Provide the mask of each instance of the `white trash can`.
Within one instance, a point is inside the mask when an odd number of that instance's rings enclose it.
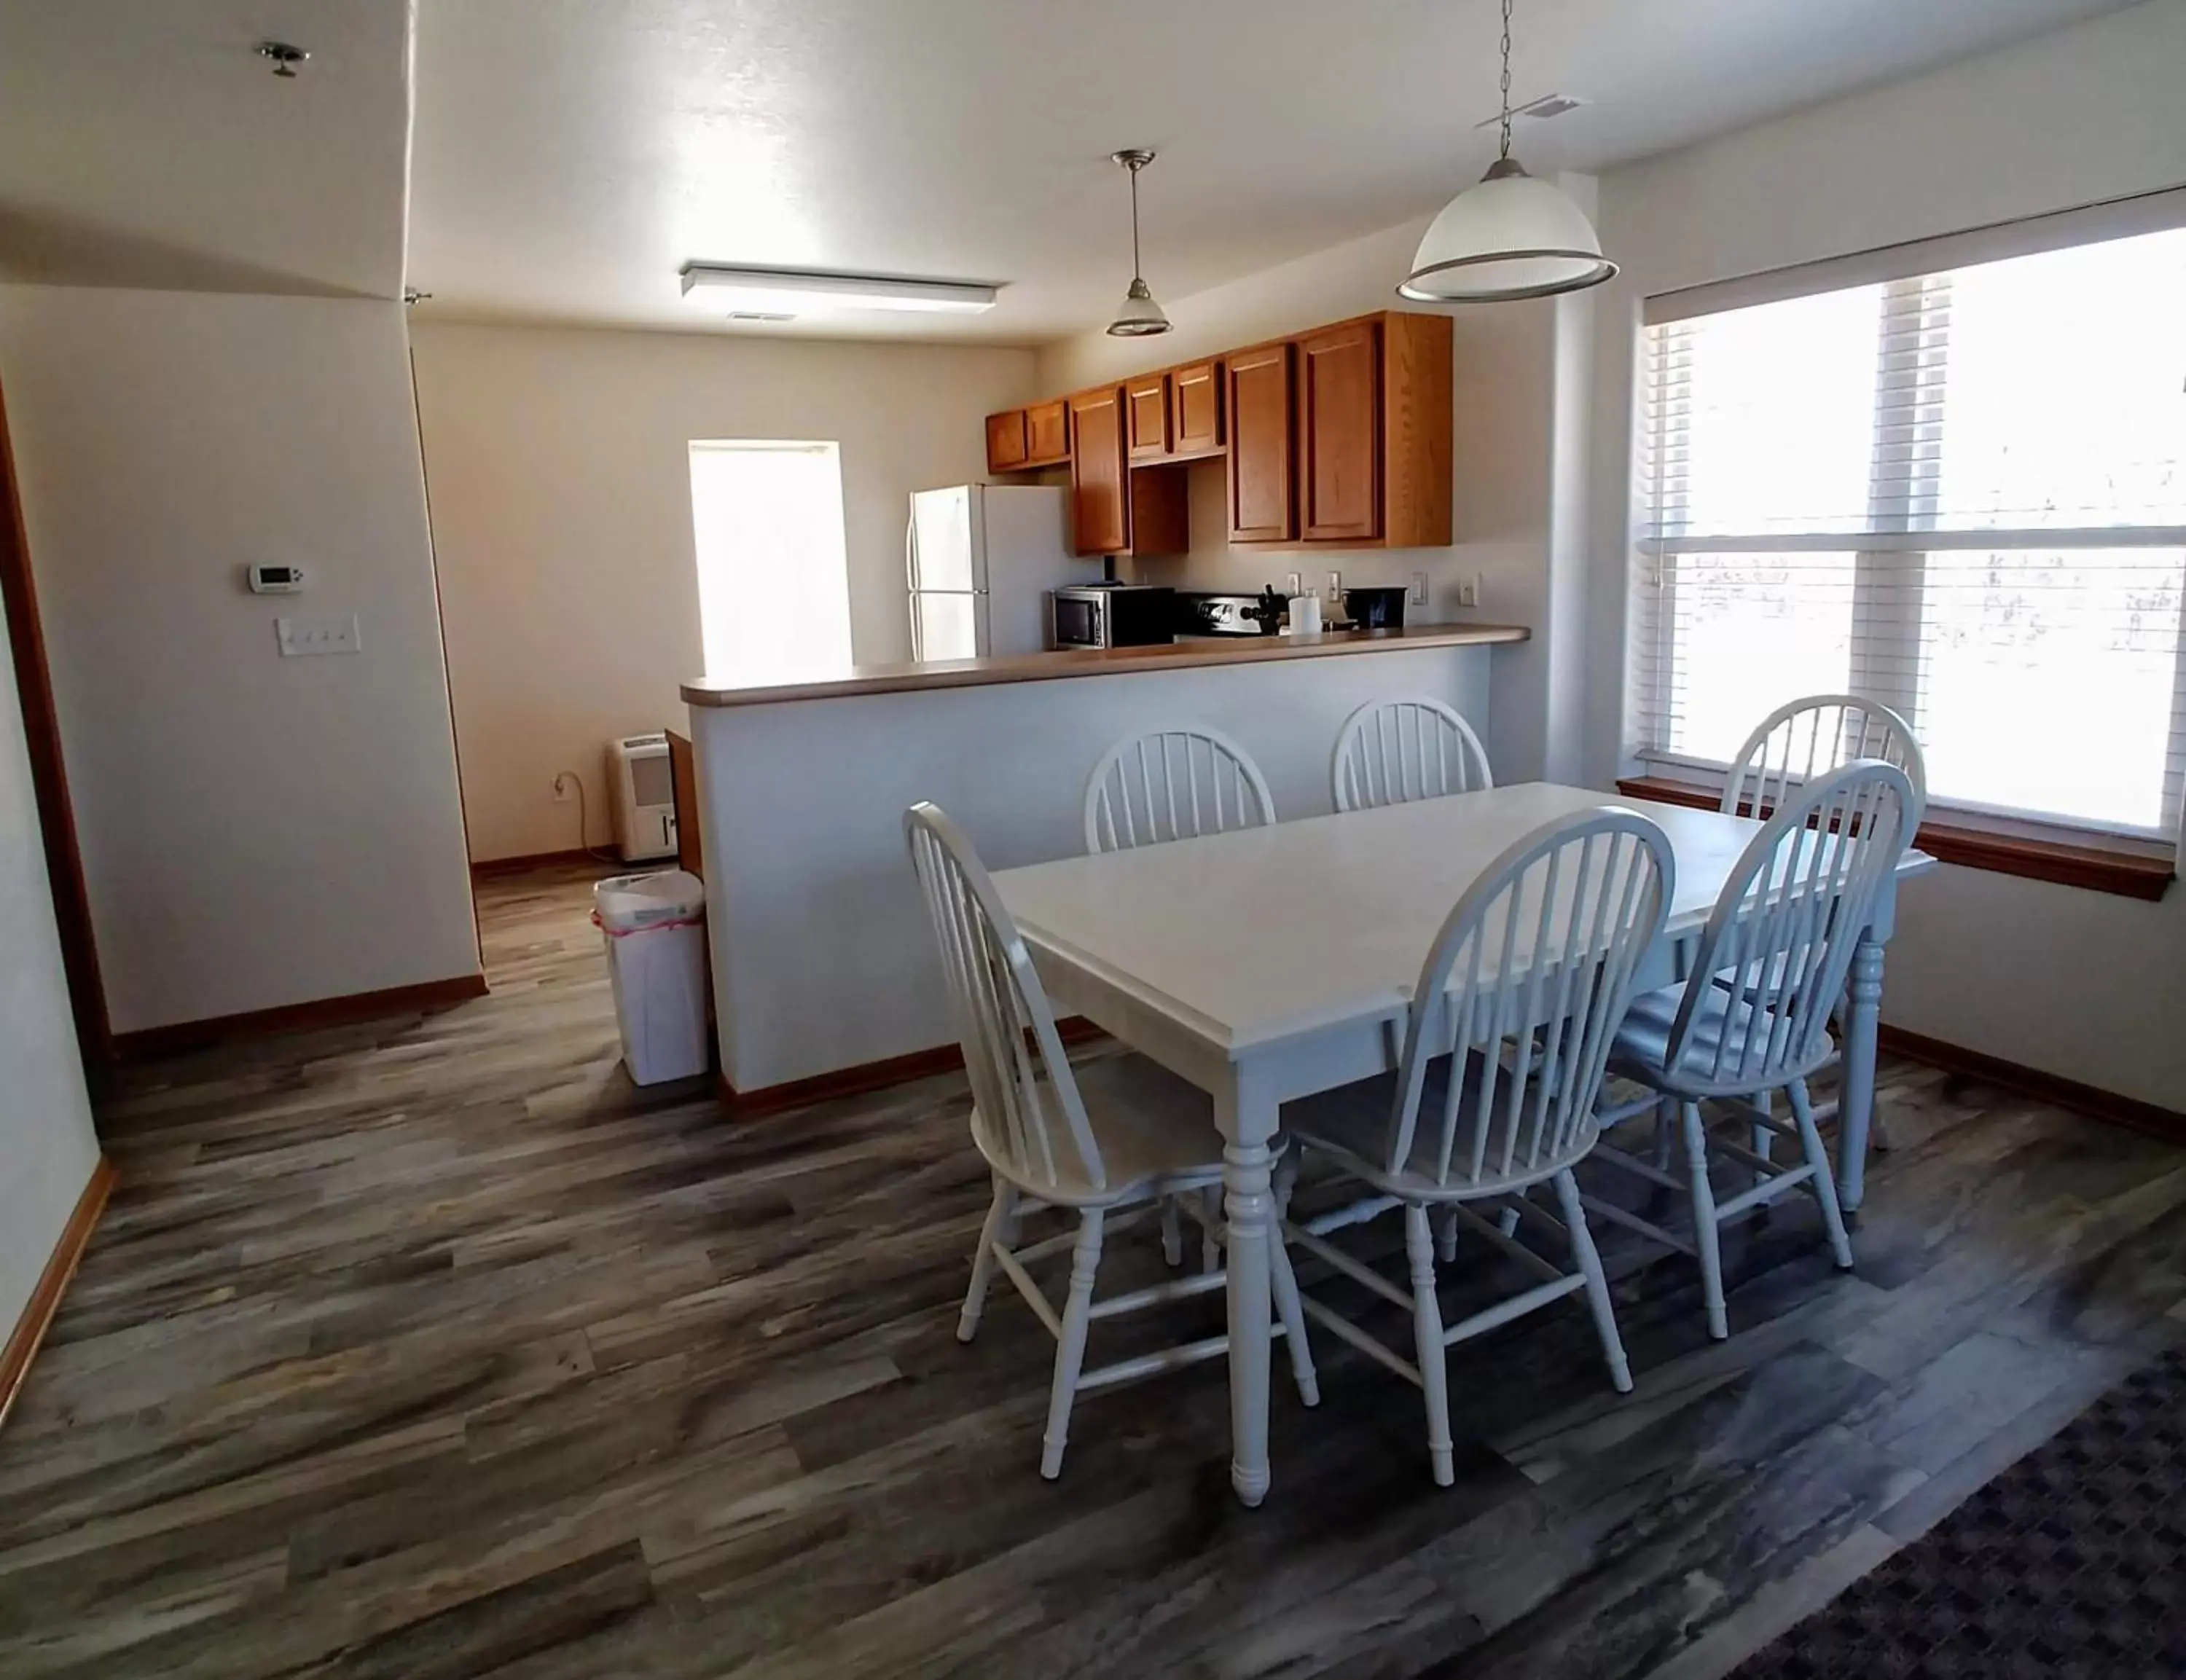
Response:
[[[597,884],[593,919],[603,932],[625,1063],[633,1083],[642,1086],[698,1075],[709,1068],[703,882],[687,871],[671,871],[609,878]]]

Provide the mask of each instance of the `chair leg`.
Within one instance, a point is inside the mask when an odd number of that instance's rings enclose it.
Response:
[[[1217,1184],[1201,1192],[1208,1222],[1202,1226],[1202,1270],[1203,1274],[1211,1274],[1219,1269],[1222,1263],[1221,1249],[1214,1232],[1221,1228],[1224,1218],[1222,1188]]]
[[[1438,1257],[1444,1264],[1454,1263],[1456,1258],[1458,1235],[1458,1221],[1455,1212],[1448,1209],[1439,1209],[1433,1223]]]
[[[1434,1245],[1428,1211],[1423,1205],[1407,1203],[1404,1207],[1405,1235],[1413,1296],[1416,1360],[1423,1387],[1433,1480],[1444,1487],[1454,1484],[1454,1452],[1449,1418],[1447,1385],[1447,1354],[1436,1287]]]
[[[1270,1243],[1271,1285],[1280,1318],[1284,1326],[1296,1383],[1303,1403],[1309,1408],[1319,1404],[1320,1395],[1298,1285],[1282,1230],[1297,1175],[1293,1151],[1286,1153],[1275,1172],[1274,1184],[1277,1217]]]
[[[1172,1196],[1163,1196],[1160,1201],[1160,1231],[1164,1263],[1171,1268],[1182,1264],[1183,1252],[1180,1216],[1175,1201]]]
[[[1808,1184],[1817,1199],[1836,1265],[1846,1271],[1853,1268],[1854,1257],[1839,1203],[1832,1165],[1813,1118],[1809,1093],[1803,1079],[1792,1081],[1788,1092],[1807,1160],[1813,1170]]]
[[[1051,1481],[1059,1476],[1067,1442],[1068,1425],[1086,1347],[1093,1288],[1101,1247],[1104,1212],[1094,1207],[1082,1212],[1079,1234],[1073,1247],[1069,1291],[1056,1352],[1047,1421],[1043,1440],[1041,1476]]]
[[[1652,1163],[1657,1171],[1668,1171],[1672,1156],[1673,1145],[1673,1124],[1676,1114],[1676,1104],[1673,1099],[1663,1096],[1656,1106]]]
[[[1014,1190],[997,1177],[990,1207],[984,1223],[974,1261],[971,1282],[961,1309],[956,1335],[960,1341],[968,1343],[974,1339],[982,1314],[984,1303],[995,1265],[995,1249],[997,1243],[1005,1240],[1005,1228],[1013,1224]]]
[[[1620,1393],[1629,1392],[1633,1386],[1628,1363],[1621,1342],[1604,1267],[1587,1223],[1584,1209],[1572,1174],[1568,1169],[1555,1175],[1554,1182],[1562,1217],[1568,1229],[1574,1257],[1586,1281],[1585,1291],[1615,1390]]]
[[[1707,1140],[1699,1104],[1688,1101],[1681,1105],[1684,1134],[1688,1158],[1696,1246],[1701,1264],[1709,1332],[1714,1339],[1728,1338],[1727,1308],[1722,1280],[1720,1235],[1708,1165]]]
[[[1751,1146],[1752,1152],[1765,1161],[1770,1160],[1774,1134],[1772,1129],[1757,1121],[1752,1127]],[[1764,1090],[1755,1095],[1755,1105],[1765,1114],[1773,1116],[1773,1091]],[[1757,1167],[1753,1173],[1753,1183],[1757,1186],[1767,1181],[1772,1174]],[[1768,1204],[1764,1202],[1757,1212],[1765,1217]]]

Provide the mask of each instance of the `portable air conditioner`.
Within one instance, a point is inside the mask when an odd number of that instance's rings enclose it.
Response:
[[[609,743],[607,748],[616,846],[625,861],[641,861],[675,855],[678,849],[670,753],[665,734],[657,733],[623,738]]]

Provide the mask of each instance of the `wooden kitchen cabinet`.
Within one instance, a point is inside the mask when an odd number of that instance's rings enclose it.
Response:
[[[1298,489],[1299,535],[1307,541],[1370,542],[1382,535],[1379,430],[1381,322],[1370,320],[1342,324],[1297,340],[1299,462]]]
[[[1175,369],[1169,376],[1173,453],[1180,456],[1209,453],[1221,450],[1225,441],[1222,419],[1224,409],[1221,365],[1212,360]]]
[[[1124,388],[1128,431],[1127,456],[1134,461],[1165,459],[1172,451],[1170,381],[1168,373],[1153,373],[1127,382]]]
[[[1231,354],[1228,359],[1229,490],[1230,536],[1232,542],[1276,542],[1295,540],[1298,531],[1293,479],[1292,431],[1292,345],[1286,341]]]
[[[985,421],[988,469],[991,473],[1012,473],[1067,464],[1070,458],[1068,421],[1065,400],[1058,400],[988,415]]]
[[[1125,386],[1118,385],[1080,394],[1068,400],[1073,438],[1073,539],[1074,552],[1083,555],[1168,555],[1185,552],[1189,547],[1186,482],[1182,467],[1164,465],[1134,467],[1129,461]]]
[[[1068,464],[1072,452],[1066,404],[1062,399],[1029,406],[1024,411],[1027,447],[1026,467],[1042,468]]]
[[[985,422],[987,463],[989,473],[1019,471],[1025,468],[1028,452],[1025,410],[1012,410],[988,416]]]

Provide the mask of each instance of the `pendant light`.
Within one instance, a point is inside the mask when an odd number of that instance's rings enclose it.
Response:
[[[1122,305],[1106,330],[1109,335],[1131,337],[1157,335],[1169,331],[1171,323],[1153,298],[1141,273],[1136,183],[1139,171],[1153,160],[1155,154],[1148,149],[1126,149],[1112,154],[1112,160],[1129,172],[1131,190],[1133,260],[1133,276]]]
[[[1584,212],[1554,184],[1531,177],[1511,154],[1511,0],[1503,0],[1500,141],[1499,156],[1480,182],[1455,198],[1432,222],[1418,248],[1410,275],[1397,290],[1403,298],[1425,301],[1497,301],[1544,297],[1583,289],[1613,277],[1617,266],[1602,255],[1597,234]]]

